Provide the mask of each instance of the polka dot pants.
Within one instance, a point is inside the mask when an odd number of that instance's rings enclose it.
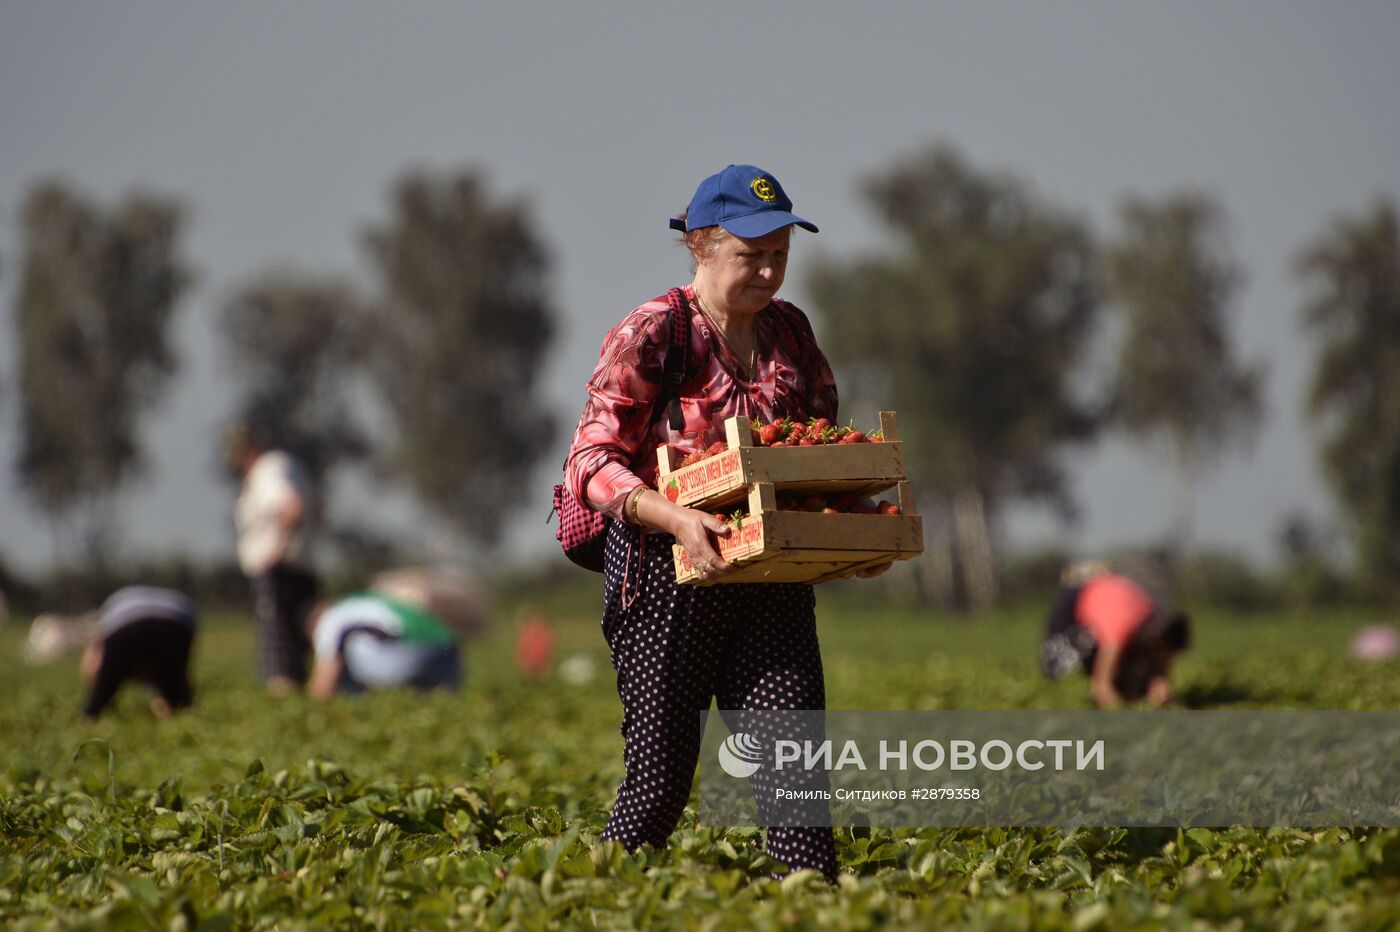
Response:
[[[820,710],[825,708],[823,672],[815,623],[815,596],[809,584],[736,584],[699,588],[675,584],[670,535],[647,535],[643,547],[637,528],[610,521],[605,558],[605,608],[602,626],[609,645],[623,709],[625,775],[603,837],[618,840],[630,850],[645,844],[664,847],[688,800],[701,742],[701,715],[715,699],[719,709]],[[830,827],[772,827],[768,831],[768,854],[793,869],[812,868],[833,879],[837,869]]]

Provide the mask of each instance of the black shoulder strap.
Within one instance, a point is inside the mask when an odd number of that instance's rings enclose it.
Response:
[[[681,288],[671,288],[668,293],[671,340],[669,348],[664,360],[662,386],[658,402],[664,401],[668,407],[670,428],[676,432],[684,429],[684,419],[680,401],[680,391],[688,362],[690,327],[689,305]]]

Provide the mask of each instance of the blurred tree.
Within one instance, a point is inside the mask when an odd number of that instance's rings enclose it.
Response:
[[[1079,397],[1082,355],[1092,330],[1096,307],[1091,237],[1082,224],[1040,200],[1019,180],[977,171],[949,148],[933,147],[865,181],[863,193],[896,238],[888,253],[847,262],[820,261],[808,284],[823,327],[823,344],[842,373],[842,380],[898,410],[910,469],[918,476],[921,494],[951,518],[952,538],[930,547],[921,575],[925,595],[947,601],[949,583],[961,578],[960,597],[979,607],[997,599],[995,530],[1002,505],[1017,498],[1049,502],[1068,518],[1074,510],[1059,455],[1067,443],[1088,441],[1096,427],[1096,412]]]
[[[16,464],[24,491],[51,520],[57,555],[62,560],[72,538],[88,563],[102,564],[113,543],[113,497],[120,486],[139,472],[143,462],[136,431],[140,415],[156,403],[177,365],[169,328],[179,300],[191,282],[191,272],[177,251],[184,210],[176,200],[137,192],[108,210],[91,203],[58,181],[46,181],[31,188],[22,209],[23,255],[15,312],[18,334],[20,442]]]
[[[1240,278],[1225,243],[1223,211],[1214,201],[1195,193],[1178,193],[1155,203],[1129,197],[1121,206],[1122,235],[1107,251],[1107,280],[1112,306],[1124,316],[1125,329],[1114,380],[1114,409],[1121,424],[1132,437],[1161,438],[1166,442],[1177,484],[1170,552],[1177,566],[1187,557],[1193,538],[1194,482],[1200,470],[1232,442],[1249,442],[1261,421],[1262,366],[1244,366],[1235,359],[1228,328],[1228,308]]]
[[[1310,412],[1325,434],[1321,455],[1328,479],[1352,526],[1355,553],[1362,580],[1381,593],[1400,594],[1400,222],[1394,202],[1381,198],[1361,217],[1341,217],[1299,254],[1298,272],[1313,290],[1303,309],[1304,326],[1320,341],[1309,397]]]
[[[0,416],[3,416],[3,403],[5,396],[4,371],[0,369]],[[1,288],[4,280],[4,257],[0,254],[0,286]]]
[[[1275,544],[1279,559],[1281,597],[1290,604],[1311,607],[1335,604],[1347,595],[1346,581],[1333,558],[1334,534],[1301,509],[1296,509],[1285,514],[1276,527]]]
[[[319,479],[340,462],[362,458],[368,451],[367,439],[353,412],[349,393],[365,350],[365,314],[350,285],[334,279],[305,277],[289,271],[271,272],[237,288],[225,303],[219,324],[232,362],[245,389],[236,411],[236,419],[256,428],[264,441],[295,453]]]
[[[504,520],[520,502],[533,465],[548,447],[555,424],[539,395],[541,362],[555,329],[546,287],[547,257],[521,201],[492,203],[481,178],[471,171],[442,175],[415,172],[395,185],[392,217],[367,231],[366,242],[379,278],[380,292],[372,307],[371,371],[392,419],[396,441],[388,460],[389,469],[406,480],[448,541],[488,546],[498,541]]]

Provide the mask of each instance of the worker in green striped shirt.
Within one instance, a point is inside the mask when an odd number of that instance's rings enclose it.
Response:
[[[433,614],[419,607],[373,592],[357,592],[318,607],[310,619],[314,661],[309,690],[314,697],[327,698],[336,693],[358,693],[368,690],[406,687],[424,691],[441,688],[455,689],[461,682],[462,671],[456,634]]]

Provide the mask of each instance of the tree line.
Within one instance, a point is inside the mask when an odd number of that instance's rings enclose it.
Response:
[[[863,200],[888,232],[881,247],[853,257],[821,256],[807,266],[808,309],[850,403],[898,409],[930,539],[912,579],[928,600],[982,607],[1000,597],[1000,517],[1013,502],[1039,502],[1068,521],[1076,510],[1066,455],[1116,429],[1156,450],[1174,477],[1169,493],[1144,481],[1145,495],[1170,495],[1174,504],[1166,551],[1177,566],[1193,548],[1193,488],[1200,474],[1228,451],[1247,447],[1263,418],[1264,363],[1240,358],[1231,329],[1244,272],[1230,250],[1227,212],[1217,198],[1193,190],[1123,198],[1113,228],[1105,236],[1013,175],[981,168],[951,147],[935,144],[859,181]],[[548,299],[551,256],[524,201],[493,197],[481,171],[407,173],[393,186],[387,215],[359,232],[369,284],[284,268],[268,269],[237,285],[219,301],[218,332],[239,384],[226,420],[257,425],[269,441],[296,451],[322,477],[355,462],[410,490],[440,538],[483,550],[496,544],[517,503],[513,493],[566,423],[541,400],[539,378],[551,346],[557,312]],[[103,205],[58,180],[35,183],[22,206],[18,285],[12,307],[20,440],[11,460],[26,496],[49,519],[56,553],[81,563],[103,563],[117,539],[112,502],[144,467],[138,427],[156,412],[178,365],[171,329],[197,274],[181,246],[187,209],[178,197],[146,191]],[[1296,316],[1315,353],[1307,411],[1317,432],[1320,459],[1353,550],[1356,577],[1377,595],[1400,590],[1400,223],[1395,203],[1382,195],[1364,213],[1338,216],[1299,247],[1295,269],[1304,296]],[[1316,531],[1296,514],[1286,536],[1300,554],[1313,545]],[[1110,361],[1094,352],[1101,329],[1114,334]],[[484,442],[473,431],[481,423],[511,425]]]

